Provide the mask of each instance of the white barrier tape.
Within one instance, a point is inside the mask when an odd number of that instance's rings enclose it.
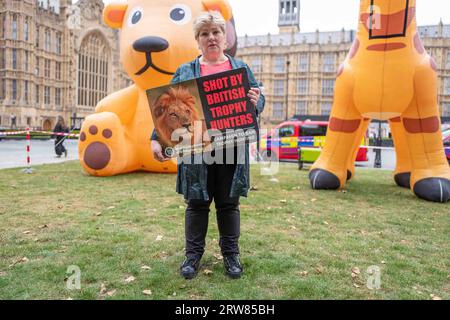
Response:
[[[385,147],[367,146],[360,146],[360,149],[364,149],[381,150],[390,150],[395,151],[395,148],[393,147]],[[323,149],[319,147],[302,147],[300,148],[307,149],[305,148],[318,149]],[[444,150],[450,150],[450,147],[445,147]]]
[[[58,136],[59,136],[76,137],[80,137],[80,134],[61,133],[48,132],[42,131],[32,131],[33,133],[37,133],[49,135]]]
[[[28,132],[26,131],[19,131],[15,132],[0,132],[0,136],[7,136],[18,135],[25,134]]]

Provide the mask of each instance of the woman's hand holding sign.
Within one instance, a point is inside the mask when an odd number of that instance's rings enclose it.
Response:
[[[164,156],[162,148],[161,144],[157,141],[156,140],[152,140],[151,143],[152,148],[154,157],[157,160],[161,162],[164,162],[169,160],[171,159]]]
[[[256,107],[260,97],[261,93],[260,89],[258,88],[253,88],[249,90],[248,96],[253,105]]]

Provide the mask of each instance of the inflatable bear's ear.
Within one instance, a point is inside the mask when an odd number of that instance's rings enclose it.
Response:
[[[117,3],[115,4],[113,3],[108,5],[104,8],[103,15],[103,19],[106,25],[114,29],[118,29],[122,27],[122,25],[128,5],[126,4],[121,3]]]
[[[202,0],[203,5],[206,10],[209,11],[216,11],[220,12],[225,20],[228,21],[232,18],[232,10],[230,5],[227,0]]]

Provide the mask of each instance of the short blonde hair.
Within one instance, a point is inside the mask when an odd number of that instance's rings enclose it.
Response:
[[[217,26],[221,29],[224,34],[226,33],[226,22],[220,12],[216,11],[213,11],[209,12],[202,12],[195,20],[193,24],[195,39],[198,40],[202,28],[208,25],[212,25]]]

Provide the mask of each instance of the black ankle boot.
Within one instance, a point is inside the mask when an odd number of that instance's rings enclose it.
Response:
[[[241,264],[240,260],[239,255],[230,255],[228,256],[224,256],[224,263],[225,271],[228,276],[233,279],[237,279],[240,278],[243,272],[243,267]]]
[[[180,268],[180,272],[181,276],[188,280],[190,280],[196,277],[197,276],[200,262],[200,259],[196,258],[186,258],[186,259],[183,263]]]

